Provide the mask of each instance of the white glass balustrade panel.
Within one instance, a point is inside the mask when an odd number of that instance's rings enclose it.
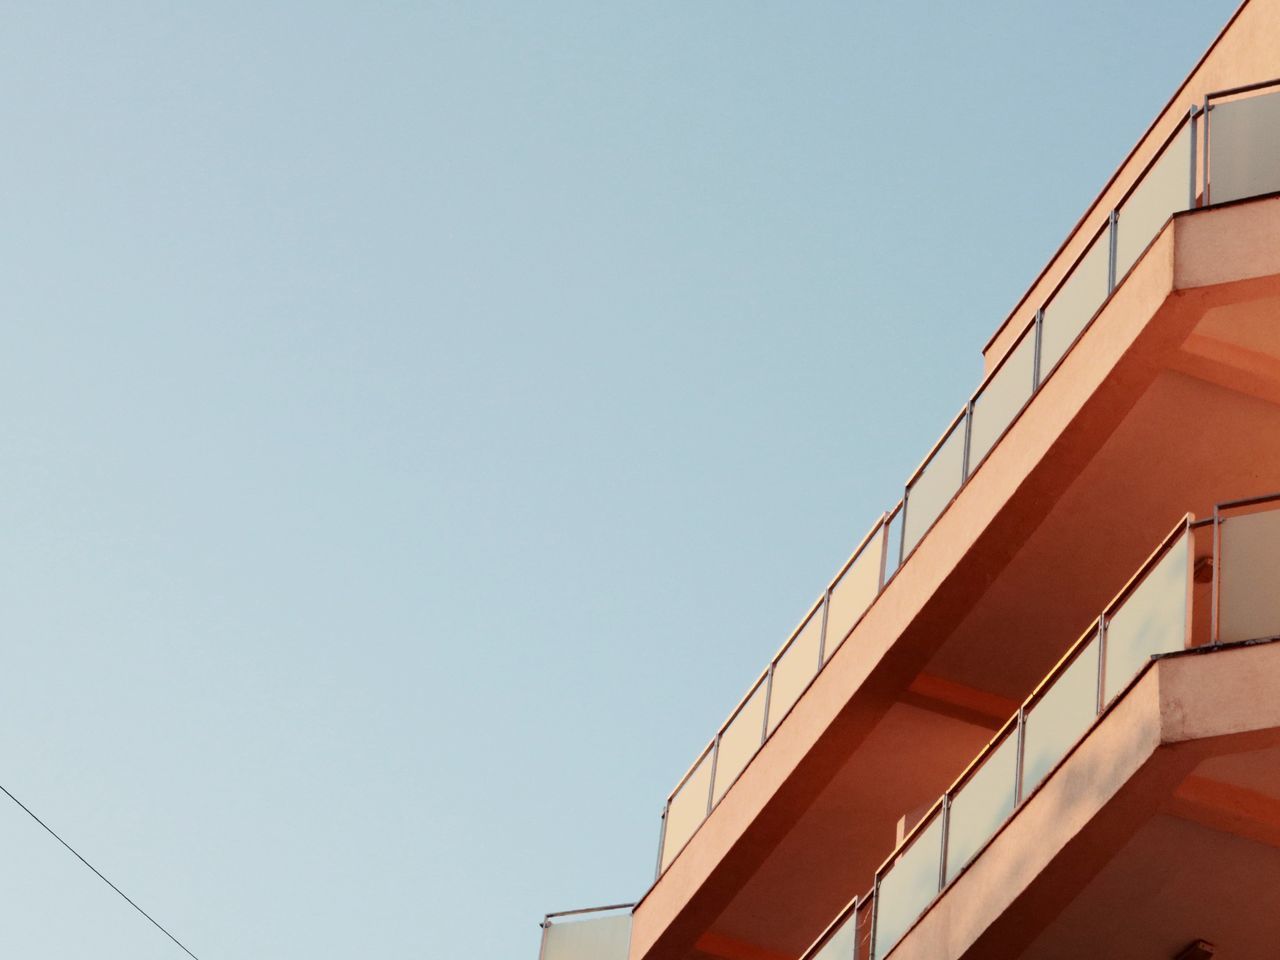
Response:
[[[1189,123],[1173,138],[1136,188],[1119,208],[1116,245],[1116,275],[1118,282],[1125,276],[1151,241],[1174,213],[1188,208],[1191,185],[1190,156],[1191,135]]]
[[[885,540],[883,527],[878,527],[863,548],[832,588],[828,605],[826,635],[824,657],[829,659],[864,612],[868,609],[878,592]]]
[[[1265,512],[1225,517],[1221,523],[1221,557],[1219,615],[1220,641],[1231,642],[1280,636],[1280,507]]]
[[[663,834],[662,866],[664,870],[680,851],[704,820],[707,814],[711,783],[711,754],[709,750],[693,769],[669,802]]]
[[[774,668],[769,703],[768,733],[772,732],[795,703],[816,674],[820,666],[819,658],[823,611],[820,605],[799,630],[790,644],[780,656]]]
[[[955,793],[951,800],[948,827],[946,881],[950,882],[1013,812],[1017,774],[1017,740],[1016,731],[1008,735],[987,757],[982,764]]]
[[[1104,230],[1091,245],[1063,284],[1044,308],[1040,369],[1042,380],[1047,377],[1108,296],[1108,280],[1109,240],[1108,231]]]
[[[905,506],[905,538],[903,548],[903,556],[910,552],[945,508],[961,486],[964,449],[964,423],[962,419],[947,435],[909,489]]]
[[[1210,199],[1214,204],[1280,190],[1280,93],[1270,93],[1214,104],[1210,112]]]
[[[877,893],[874,931],[874,955],[877,960],[885,956],[918,918],[939,892],[942,830],[941,818],[935,813],[931,822],[922,830],[882,877]]]
[[[1033,392],[1035,336],[1032,326],[1023,335],[997,371],[974,400],[969,453],[970,473],[977,466],[1030,398]]]
[[[625,914],[577,920],[552,921],[545,930],[541,960],[627,960],[630,942],[631,914]]]
[[[857,932],[857,918],[856,913],[851,913],[820,949],[812,955],[811,960],[854,960],[855,954],[855,944]]]
[[[721,735],[716,765],[713,802],[717,802],[746,766],[758,750],[762,742],[766,692],[766,683],[762,681],[754,690]]]
[[[1022,795],[1027,796],[1083,735],[1096,718],[1098,689],[1098,643],[1095,636],[1082,648],[1076,657],[1029,710],[1025,721]]]
[[[1154,655],[1185,648],[1187,635],[1187,610],[1191,585],[1189,562],[1190,538],[1184,534],[1167,551],[1111,616],[1106,627],[1106,660],[1104,672],[1104,703],[1108,702],[1122,690]]]

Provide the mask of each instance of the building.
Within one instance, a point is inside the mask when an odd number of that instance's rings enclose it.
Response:
[[[904,498],[875,523],[671,794],[664,815],[656,881],[635,906],[547,919],[542,960],[893,960],[1258,957],[1280,953],[1280,917],[1267,895],[1280,889],[1280,538],[1280,0],[1247,0],[1171,98],[985,348],[984,378],[906,484]]]

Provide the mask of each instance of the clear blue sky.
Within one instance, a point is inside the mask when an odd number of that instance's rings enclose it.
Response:
[[[663,796],[978,381],[980,348],[1236,6],[1234,0],[1139,0],[1129,3],[684,3],[10,3],[0,20],[3,330],[0,352],[0,778],[206,960],[229,958],[463,957],[534,960],[542,912],[638,898],[651,879]],[[25,957],[170,958],[181,954],[13,807],[0,804],[0,955]]]

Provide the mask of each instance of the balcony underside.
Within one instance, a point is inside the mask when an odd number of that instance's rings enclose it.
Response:
[[[1178,517],[1190,509],[1204,516],[1218,500],[1280,490],[1280,244],[1258,239],[1280,236],[1280,198],[1182,214],[1167,227],[844,645],[636,912],[632,958],[720,957],[725,960],[797,957],[846,901],[869,887],[873,870],[894,845],[897,820],[930,804],[1086,627]]]
[[[1280,642],[1179,655],[1156,662],[889,954],[894,960],[971,958],[975,960],[1053,960],[1091,956],[1115,958],[1170,958],[1195,939],[1213,943],[1223,957],[1271,957],[1280,938],[1280,915],[1269,906],[1280,883]]]

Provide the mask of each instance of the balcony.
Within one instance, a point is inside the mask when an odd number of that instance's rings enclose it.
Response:
[[[1246,492],[1280,488],[1280,447],[1260,439],[1280,435],[1280,250],[1269,238],[1280,233],[1280,164],[1275,163],[1275,83],[1217,95],[1173,123],[1102,221],[1060,276],[1018,312],[984,381],[908,484],[903,502],[880,518],[674,791],[664,818],[658,879],[636,909],[631,957],[797,956],[842,904],[871,881],[880,852],[893,846],[895,819],[925,807],[991,736],[1075,638],[1069,631],[1094,615],[1140,563],[1154,540],[1187,507],[1204,515],[1222,489]],[[1077,277],[1105,245],[1107,278],[1097,307],[1056,360],[1044,359]],[[1250,111],[1258,198],[1236,197],[1231,179],[1219,177],[1231,137],[1204,129],[1236,109]],[[1187,195],[1140,250],[1126,236],[1150,196],[1173,196],[1167,183],[1180,168]],[[987,447],[982,414],[1021,361],[1030,369],[1024,399]],[[933,485],[934,471],[959,449],[959,468],[950,487]]]
[[[902,500],[878,519],[672,791],[664,805],[656,874],[663,874],[903,566],[911,563],[915,550],[1084,335],[1173,215],[1184,211],[1280,191],[1280,81],[1271,81],[1213,94],[1187,114],[1098,227],[1085,248],[1040,305],[1012,328],[1012,342],[907,481]]]
[[[629,948],[632,904],[617,904],[607,906],[552,913],[545,916],[541,924],[542,932],[539,960],[626,960]]]
[[[900,942],[911,956],[995,955],[980,926],[952,913],[916,945],[907,946],[921,920],[977,862],[1041,791],[1051,789],[1079,747],[1117,712],[1140,681],[1162,659],[1272,642],[1280,637],[1280,597],[1275,588],[1280,562],[1280,495],[1221,504],[1208,519],[1185,517],[982,751],[927,812],[878,869],[871,891],[849,903],[806,954],[803,960],[874,960],[897,955]],[[1220,797],[1225,793],[1238,809],[1242,798],[1253,806],[1252,838],[1280,847],[1280,783],[1273,782],[1280,763],[1259,764],[1258,748],[1275,749],[1280,730],[1261,738],[1254,731],[1272,722],[1269,709],[1227,686],[1217,697],[1241,701],[1231,729],[1235,742],[1218,741],[1206,752],[1183,751],[1192,763],[1175,764],[1179,776],[1147,797],[1146,823],[1161,812],[1224,830]],[[1079,830],[1089,824],[1079,808],[1093,801],[1103,807],[1113,799],[1092,780],[1075,780],[1052,814]],[[1000,955],[1023,956],[1022,949],[1054,938],[1054,931],[1035,928],[1036,937],[1011,938],[1000,932]],[[1006,872],[1013,856],[1030,879],[1037,877],[1027,850],[1002,851]],[[1068,903],[1089,890],[1087,877],[1059,895]],[[1193,705],[1179,701],[1166,717],[1178,721]],[[1259,936],[1256,923],[1243,934],[1234,920],[1225,935]],[[1147,869],[1154,844],[1131,867]],[[1112,768],[1122,768],[1123,753],[1103,760]],[[988,889],[982,892],[988,903],[1002,901]],[[1080,931],[1058,930],[1057,935],[1067,940]],[[1003,913],[993,908],[987,920],[994,923]],[[1104,863],[1115,850],[1097,851]],[[1044,942],[1045,955],[1062,955]],[[1199,682],[1192,664],[1187,682]],[[1205,856],[1216,855],[1210,841]]]

